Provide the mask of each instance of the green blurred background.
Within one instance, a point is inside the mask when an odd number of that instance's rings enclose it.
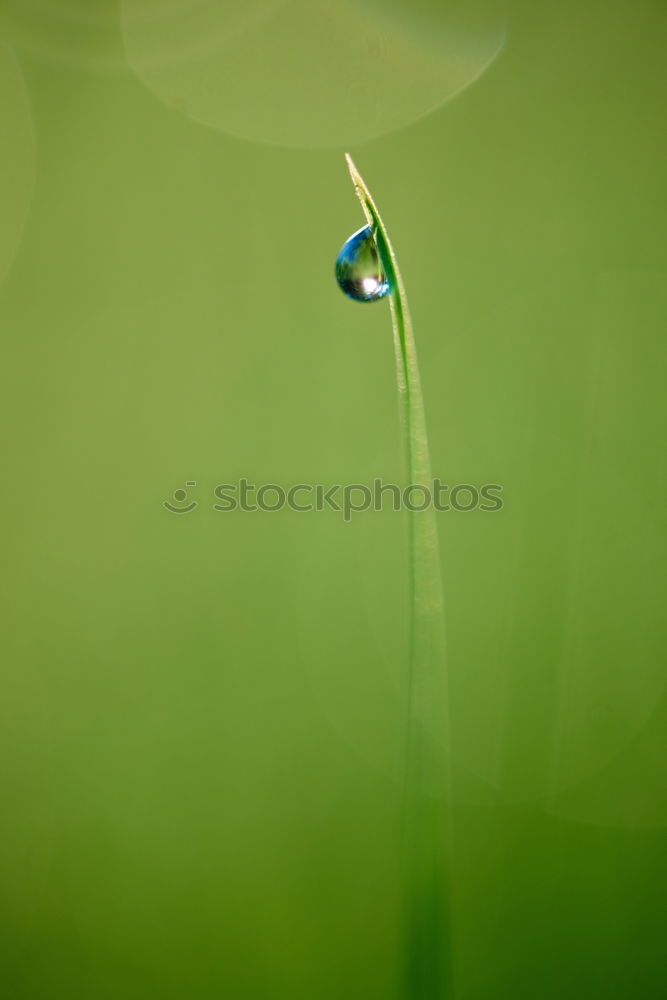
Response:
[[[221,482],[364,482],[403,475],[388,310],[345,300],[333,281],[333,260],[343,240],[363,223],[341,156],[349,148],[374,193],[398,251],[415,321],[436,475],[449,483],[502,483],[503,511],[439,514],[448,625],[453,754],[452,910],[456,1000],[663,997],[665,988],[667,757],[665,678],[665,139],[667,10],[663,0],[587,0],[450,3],[422,0],[218,3],[193,0],[0,0],[0,321],[2,329],[2,671],[0,705],[0,982],[8,1000],[276,998],[387,1000],[397,982],[400,814],[407,629],[404,517],[389,511],[359,515],[215,512],[213,490]],[[176,517],[161,505],[189,480],[197,509]]]

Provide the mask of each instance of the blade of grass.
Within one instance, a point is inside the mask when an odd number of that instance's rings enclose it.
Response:
[[[409,511],[409,541],[410,647],[408,675],[406,752],[404,787],[404,927],[402,995],[410,1000],[441,1000],[450,995],[451,975],[448,887],[448,808],[449,768],[444,613],[437,528],[434,509],[430,506],[422,511]],[[390,302],[399,400],[408,483],[433,489],[428,437],[414,335],[404,286],[388,234],[371,194],[348,153],[346,163],[367,222],[371,226],[390,289]]]

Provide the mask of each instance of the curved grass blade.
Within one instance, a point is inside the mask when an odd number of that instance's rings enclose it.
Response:
[[[443,1000],[451,995],[451,960],[447,869],[449,839],[447,809],[449,770],[444,614],[437,529],[434,510],[430,506],[424,511],[409,511],[410,637],[404,803],[404,958],[401,996],[414,1000]],[[348,170],[368,223],[372,228],[389,287],[399,400],[408,483],[433,488],[425,415],[414,335],[404,286],[388,233],[370,193],[349,154],[345,154]]]

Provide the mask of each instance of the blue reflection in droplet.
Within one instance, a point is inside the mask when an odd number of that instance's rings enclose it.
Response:
[[[357,301],[370,302],[382,298],[388,294],[390,287],[382,266],[373,232],[370,226],[366,225],[347,239],[336,260],[336,277],[339,285],[344,293]]]

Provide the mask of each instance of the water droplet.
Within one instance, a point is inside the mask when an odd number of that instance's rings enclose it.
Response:
[[[336,260],[336,278],[343,292],[350,297],[358,301],[367,302],[374,301],[387,295],[390,289],[379,255],[374,235],[370,226],[366,225],[347,239]]]

